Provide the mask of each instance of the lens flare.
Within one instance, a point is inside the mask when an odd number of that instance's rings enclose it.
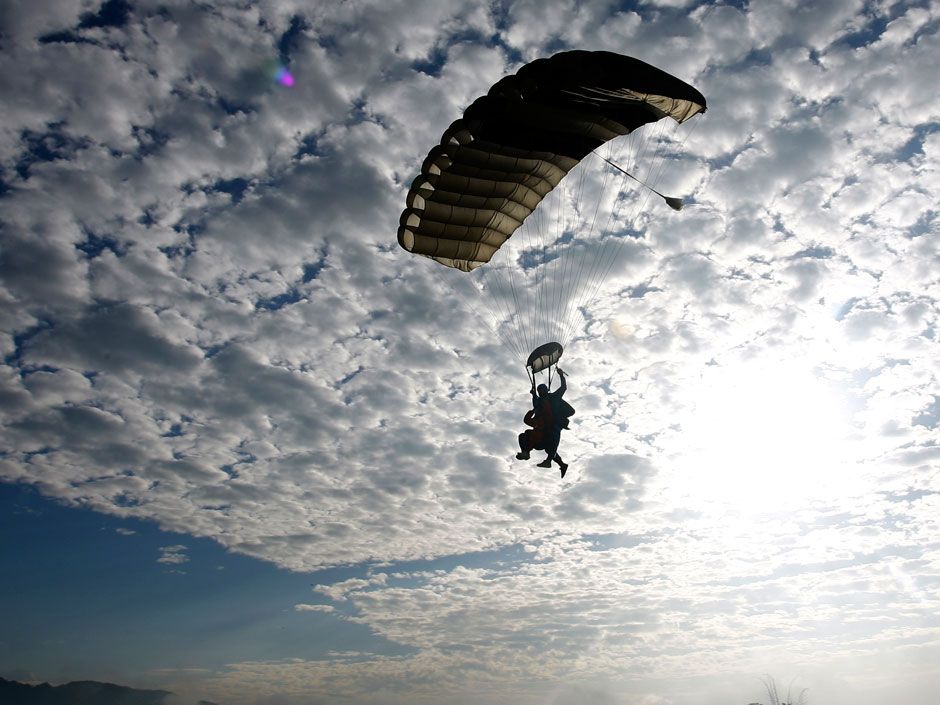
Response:
[[[275,72],[274,79],[281,85],[287,87],[292,87],[294,84],[294,78],[290,72],[283,66],[278,66]]]

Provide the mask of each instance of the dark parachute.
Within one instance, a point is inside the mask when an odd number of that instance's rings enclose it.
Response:
[[[681,123],[706,109],[706,99],[694,87],[640,60],[608,52],[569,51],[532,62],[493,85],[487,94],[474,101],[444,133],[440,144],[430,151],[407,196],[407,207],[401,215],[397,241],[407,251],[433,258],[444,265],[468,271],[485,264],[559,182],[584,157],[604,143],[667,116]]]
[[[532,62],[494,84],[486,95],[476,99],[444,133],[439,145],[432,148],[410,188],[398,231],[398,241],[406,251],[427,257],[447,267],[472,274],[480,267],[478,290],[491,289],[494,300],[482,312],[494,318],[494,330],[523,362],[528,352],[546,340],[568,341],[584,301],[590,302],[611,267],[610,259],[620,248],[591,246],[587,240],[593,232],[597,209],[588,229],[588,215],[576,229],[563,213],[578,209],[555,208],[555,232],[551,232],[540,204],[585,157],[591,155],[602,169],[601,160],[652,189],[652,177],[663,170],[650,166],[644,182],[594,150],[653,122],[680,124],[706,109],[705,98],[694,87],[640,60],[608,52],[570,51]],[[537,224],[522,230],[538,230],[542,246],[519,249],[504,257],[503,277],[495,261],[484,268],[535,210]],[[666,138],[641,135],[640,143],[658,158]],[[583,255],[580,265],[569,264],[561,250],[577,242]],[[633,170],[645,159],[639,148],[630,151]],[[573,186],[575,200],[600,188]],[[581,169],[577,184],[592,183]],[[675,210],[679,199],[666,199]],[[624,240],[619,231],[608,238]],[[469,297],[456,297],[463,306]]]

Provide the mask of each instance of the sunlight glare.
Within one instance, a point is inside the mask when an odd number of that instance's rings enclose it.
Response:
[[[847,459],[845,453],[849,426],[846,405],[826,382],[805,365],[750,362],[739,366],[707,368],[699,388],[691,393],[692,409],[682,425],[685,448],[681,461],[684,486],[703,502],[735,505],[742,512],[770,511],[820,498],[846,479]]]

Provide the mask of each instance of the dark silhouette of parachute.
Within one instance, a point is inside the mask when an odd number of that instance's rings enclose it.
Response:
[[[407,206],[401,215],[397,241],[407,251],[429,257],[446,266],[469,272],[487,262],[538,206],[542,200],[582,158],[610,140],[667,117],[681,123],[706,109],[705,98],[694,87],[640,60],[608,52],[569,51],[532,62],[497,82],[445,131],[439,145],[431,149],[407,195]]]

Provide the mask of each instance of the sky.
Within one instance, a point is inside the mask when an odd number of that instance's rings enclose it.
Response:
[[[940,677],[940,226],[938,218],[940,7],[934,2],[695,2],[385,0],[373,2],[42,2],[0,6],[0,556],[0,676],[26,681],[106,680],[234,705],[505,705],[713,705],[769,701],[761,679],[770,676],[819,705],[934,704]],[[610,50],[650,62],[700,89],[709,105],[666,157],[659,184],[688,204],[676,213],[637,186],[609,192],[610,203],[641,204],[590,237],[624,245],[566,345],[567,398],[578,411],[561,440],[568,476],[514,458],[530,386],[520,360],[432,264],[399,248],[395,238],[406,192],[443,130],[496,81],[529,61],[568,49]],[[569,249],[578,254],[594,241],[574,234]]]

